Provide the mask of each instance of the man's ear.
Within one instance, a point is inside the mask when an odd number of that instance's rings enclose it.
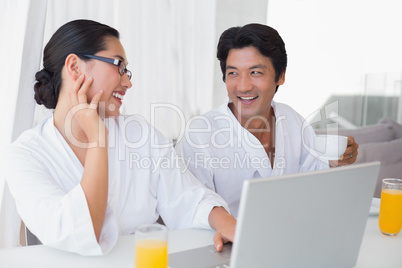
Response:
[[[82,60],[75,54],[69,54],[66,58],[65,63],[66,69],[68,74],[74,81],[78,79],[80,77],[81,73],[81,68]]]
[[[285,81],[285,79],[286,69],[285,69],[280,76],[277,83],[278,87],[280,85],[283,85]]]

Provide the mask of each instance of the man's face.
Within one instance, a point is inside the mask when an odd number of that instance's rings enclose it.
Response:
[[[239,49],[231,49],[226,60],[226,85],[229,97],[235,106],[232,110],[237,117],[242,120],[258,119],[256,117],[260,116],[268,118],[272,100],[276,90],[277,85],[282,85],[285,80],[285,73],[282,74],[277,82],[275,82],[275,71],[270,58],[264,56],[254,47],[247,47]]]

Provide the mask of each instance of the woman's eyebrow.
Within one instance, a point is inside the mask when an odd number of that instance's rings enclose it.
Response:
[[[125,63],[126,63],[126,61],[122,56],[118,55],[115,55],[113,56],[118,58]],[[127,63],[128,65],[128,62]]]

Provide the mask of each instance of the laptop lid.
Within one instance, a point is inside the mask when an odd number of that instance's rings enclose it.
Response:
[[[262,179],[257,179],[245,181],[243,186],[235,235],[230,263],[230,268],[251,267],[306,267],[310,268],[319,267],[353,267],[356,263],[371,203],[379,172],[380,162],[370,163],[310,172],[287,175]]]

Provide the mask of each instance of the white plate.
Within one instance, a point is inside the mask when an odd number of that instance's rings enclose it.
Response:
[[[379,198],[373,198],[372,201],[369,213],[369,215],[377,215],[379,214],[380,204],[381,199]]]

